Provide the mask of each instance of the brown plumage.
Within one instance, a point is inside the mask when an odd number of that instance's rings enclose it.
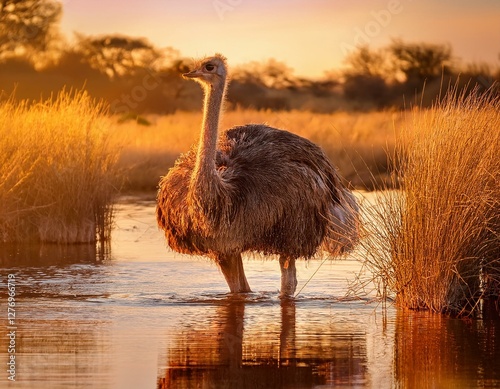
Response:
[[[157,200],[157,222],[164,231],[169,245],[173,250],[183,253],[209,256],[218,263],[232,292],[250,292],[244,273],[241,254],[247,250],[279,255],[282,274],[282,296],[290,296],[295,292],[296,284],[295,259],[300,257],[309,258],[321,247],[335,255],[352,247],[357,239],[358,209],[354,197],[341,183],[336,171],[320,148],[308,140],[292,133],[267,126],[253,124],[234,127],[218,135],[219,117],[226,87],[226,59],[218,54],[200,62],[194,71],[183,75],[199,82],[205,90],[205,105],[201,139],[198,146],[180,157],[176,164],[160,182]]]

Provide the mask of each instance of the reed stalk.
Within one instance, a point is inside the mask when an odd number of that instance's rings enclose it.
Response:
[[[0,242],[23,242],[27,241],[65,243],[80,243],[105,242],[110,235],[113,199],[116,193],[116,166],[119,150],[109,143],[110,122],[106,115],[105,105],[90,98],[86,92],[69,92],[63,91],[53,98],[36,103],[18,102],[11,98],[0,104]]]
[[[409,308],[461,314],[474,311],[482,297],[500,296],[500,99],[492,93],[465,95],[452,91],[430,110],[414,110],[412,117],[397,143],[398,174],[403,183],[400,191],[382,193],[377,204],[368,211],[366,238],[364,242],[365,268],[369,270],[383,294],[395,297],[398,305]]]

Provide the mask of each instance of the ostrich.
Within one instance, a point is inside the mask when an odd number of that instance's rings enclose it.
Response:
[[[194,70],[183,74],[184,78],[197,81],[204,89],[204,110],[199,144],[180,157],[159,184],[156,212],[159,227],[164,230],[168,245],[177,252],[210,257],[217,263],[232,293],[252,292],[245,276],[241,253],[248,251],[260,252],[266,255],[278,255],[281,272],[281,297],[293,296],[297,285],[295,261],[298,257],[311,258],[320,248],[334,255],[350,250],[358,239],[358,206],[351,192],[343,186],[335,169],[320,148],[310,141],[292,133],[260,124],[251,124],[234,127],[219,134],[219,120],[227,85],[227,66],[225,57],[217,54],[198,62]]]

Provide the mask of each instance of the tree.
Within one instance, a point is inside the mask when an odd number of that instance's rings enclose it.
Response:
[[[293,69],[289,67],[284,63],[272,58],[264,62],[258,62],[254,61],[240,66],[235,69],[233,78],[241,83],[261,85],[269,88],[278,89],[282,89],[295,86],[297,81],[293,75]]]
[[[343,74],[351,76],[384,77],[387,73],[387,69],[386,60],[387,56],[383,50],[376,51],[371,49],[365,45],[366,46],[361,46],[347,56],[344,62],[348,65],[348,69]]]
[[[422,82],[426,80],[431,80],[439,77],[443,74],[451,74],[451,68],[452,51],[450,46],[446,45],[422,43],[406,43],[400,40],[394,40],[389,47],[390,52],[394,58],[395,67],[395,71],[402,73],[407,81],[415,81]]]
[[[344,94],[348,99],[368,102],[379,107],[383,106],[386,102],[388,92],[387,79],[390,79],[387,63],[387,54],[383,49],[376,51],[371,49],[367,46],[361,46],[347,57],[345,61],[349,68],[343,72],[344,80]]]
[[[99,70],[112,78],[127,75],[133,75],[145,69],[151,69],[156,66],[156,62],[162,59],[162,53],[144,38],[140,38],[116,35],[86,36],[82,34],[76,34],[77,42],[76,49],[92,67]]]
[[[0,0],[0,59],[3,59],[16,56],[22,56],[35,57],[41,53],[47,52],[51,45],[60,38],[58,26],[62,12],[62,6],[58,1],[52,0]]]

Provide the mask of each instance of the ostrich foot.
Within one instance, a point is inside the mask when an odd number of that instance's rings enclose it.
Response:
[[[217,256],[217,262],[223,274],[230,289],[231,293],[247,293],[251,291],[245,275],[241,255],[242,254],[221,254]]]
[[[297,283],[295,262],[295,258],[286,258],[281,256],[279,260],[281,271],[281,285],[280,298],[289,298],[293,297],[296,289]]]

